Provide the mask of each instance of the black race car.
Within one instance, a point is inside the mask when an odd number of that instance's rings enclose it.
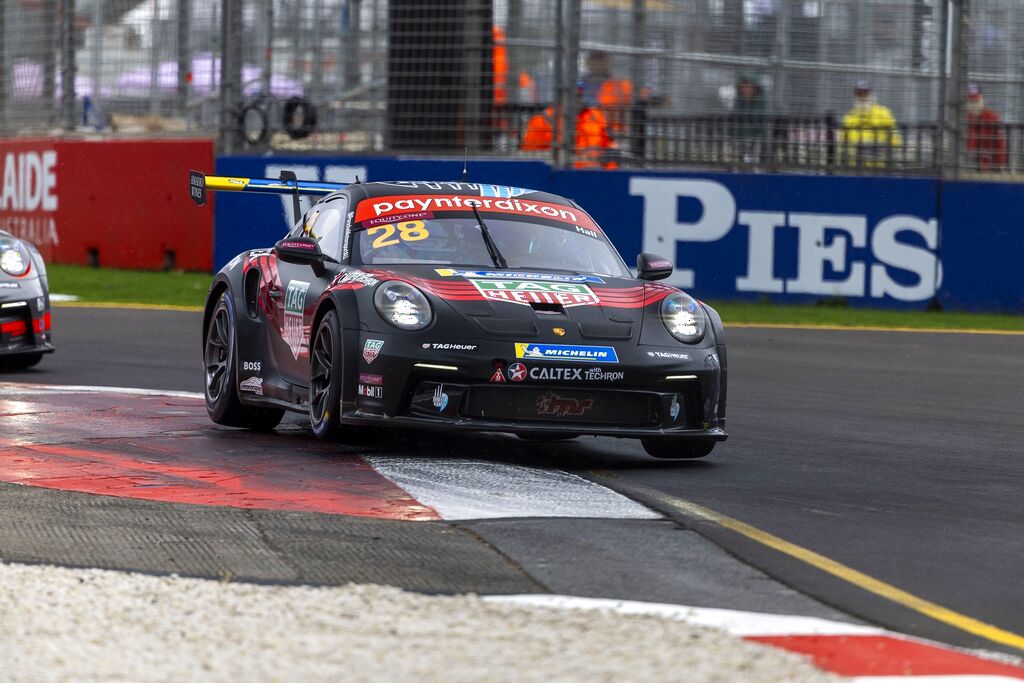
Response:
[[[45,265],[42,257],[34,245],[19,239],[7,232],[0,230],[0,371],[21,369],[37,365],[45,353],[52,352],[50,303]]]
[[[215,276],[206,303],[203,328],[206,403],[212,420],[220,424],[257,429],[274,429],[286,410],[308,412],[314,433],[321,439],[357,438],[383,426],[513,432],[526,439],[563,439],[585,434],[640,438],[647,452],[657,457],[698,458],[725,439],[726,355],[722,324],[716,311],[679,290],[653,281],[669,276],[673,265],[663,258],[641,253],[635,278],[593,219],[573,201],[552,194],[512,187],[463,182],[376,182],[345,185],[299,181],[285,172],[280,180],[214,177],[192,172],[189,186],[196,203],[205,203],[207,189],[294,194],[295,227],[273,247],[240,253]],[[304,215],[299,211],[299,194],[323,195]]]

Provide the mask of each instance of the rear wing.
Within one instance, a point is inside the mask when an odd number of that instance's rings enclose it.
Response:
[[[301,215],[299,195],[326,195],[344,188],[348,184],[340,183],[298,180],[294,172],[282,170],[279,179],[265,179],[218,176],[208,176],[198,171],[191,170],[189,182],[190,196],[199,207],[205,205],[208,191],[223,191],[286,195],[291,194],[294,198],[293,205],[296,222]]]

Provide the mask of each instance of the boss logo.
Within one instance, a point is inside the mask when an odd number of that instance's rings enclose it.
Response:
[[[243,364],[243,371],[253,371],[257,372],[261,371],[261,361],[244,361]]]

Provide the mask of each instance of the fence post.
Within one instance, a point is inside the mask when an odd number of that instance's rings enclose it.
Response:
[[[643,57],[638,54],[634,54],[631,59],[630,77],[633,90],[626,119],[627,124],[624,128],[629,139],[619,144],[632,156],[642,158],[644,154],[645,122],[647,112],[641,113],[641,107],[648,106],[641,94],[646,81]],[[645,0],[633,0],[632,7],[632,44],[635,50],[639,50],[643,48],[646,42],[646,17]]]
[[[6,54],[9,43],[7,39],[6,26],[6,18],[7,0],[0,0],[0,136],[6,133],[8,117],[7,112],[8,86],[8,75]]]
[[[178,114],[182,117],[186,124],[186,129],[191,130],[191,118],[188,108],[189,89],[192,73],[192,62],[190,38],[191,12],[191,0],[177,0],[176,30],[177,34],[177,80],[176,89]]]
[[[220,144],[222,153],[230,154],[239,150],[241,146],[238,113],[242,95],[241,81],[242,75],[242,0],[224,0],[222,11],[221,41],[220,106],[221,110],[220,133]]]
[[[573,166],[575,151],[577,121],[579,106],[576,84],[579,76],[579,52],[582,11],[582,0],[566,0],[564,7],[566,14],[564,20],[564,42],[560,43],[564,48],[562,86],[559,99],[561,106],[561,113],[556,112],[562,132],[560,166],[566,168]]]
[[[942,114],[943,128],[942,133],[944,152],[944,175],[954,178],[959,176],[961,162],[964,152],[964,131],[966,123],[964,102],[966,89],[967,63],[967,45],[969,38],[969,0],[948,0],[943,6],[943,16],[946,22],[943,27],[944,35],[948,26],[949,41],[944,54],[945,61],[943,110]]]
[[[61,18],[61,55],[62,117],[66,131],[73,131],[76,127],[76,90],[75,86],[76,70],[75,0],[63,0]]]
[[[42,96],[44,111],[44,117],[48,125],[52,126],[55,122],[55,91],[56,69],[56,48],[54,32],[54,25],[57,19],[57,0],[43,0],[42,9],[42,40],[43,46],[42,59],[43,71]]]

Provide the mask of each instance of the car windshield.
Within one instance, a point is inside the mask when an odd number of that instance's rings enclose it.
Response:
[[[358,228],[354,235],[353,262],[357,265],[429,264],[495,267],[478,220],[471,212],[467,215],[461,213],[445,217],[434,216]],[[561,270],[618,277],[631,277],[621,260],[601,232],[553,220],[488,215],[484,212],[481,216],[498,251],[510,269],[542,269]]]

